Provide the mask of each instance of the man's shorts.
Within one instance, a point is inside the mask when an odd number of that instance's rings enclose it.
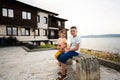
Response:
[[[62,63],[66,64],[66,61],[74,56],[78,56],[79,53],[78,53],[74,51],[70,51],[66,53],[62,52],[58,57],[58,61]]]

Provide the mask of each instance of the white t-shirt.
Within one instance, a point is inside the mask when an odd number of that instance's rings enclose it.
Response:
[[[81,41],[79,36],[75,36],[77,37],[73,37],[71,38],[71,42],[72,46],[71,44],[71,49],[74,48],[75,48],[76,44],[80,43]],[[79,48],[77,51],[74,51],[80,53],[80,45]]]

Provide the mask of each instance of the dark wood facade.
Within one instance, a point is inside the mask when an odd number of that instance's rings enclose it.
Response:
[[[49,16],[48,30],[48,39],[58,39],[59,38],[58,33],[59,29],[65,28],[65,21],[68,21],[65,19],[60,18],[53,16]],[[56,34],[53,35],[55,36],[51,35],[51,31],[52,31]],[[59,24],[59,22],[60,22],[60,23]],[[53,28],[53,29],[52,30],[52,28]],[[54,30],[54,28],[55,28],[55,29]]]
[[[53,41],[50,39],[57,39],[59,38],[58,33],[59,29],[64,28],[65,28],[65,21],[68,21],[65,19],[56,17],[58,14],[39,8],[26,4],[16,0],[0,0],[0,25],[1,28],[4,27],[4,26],[1,27],[1,25],[5,25],[6,27],[4,28],[6,28],[6,33],[4,33],[5,38],[6,36],[12,36],[16,37],[16,38],[20,36],[20,39],[23,39],[24,41],[33,42],[33,43],[36,42],[40,43],[41,41],[41,40],[46,42],[49,41]],[[47,27],[45,30],[45,35],[44,35],[39,31],[43,31],[40,29],[44,29],[43,30],[45,29],[41,27],[44,25],[38,25],[37,18],[38,14],[40,17],[40,19],[44,19],[37,13],[42,12],[46,14],[47,12],[48,16],[47,18],[46,16],[47,23],[45,24],[49,25],[45,27]],[[9,33],[8,29],[7,31],[8,27],[17,27],[15,28],[14,29],[18,29],[16,31],[17,35],[8,35],[8,31]],[[23,16],[23,12],[29,13],[31,14],[31,18],[29,19],[24,19]],[[27,30],[29,35],[26,35],[26,34],[24,35],[22,35],[22,28],[25,28],[25,33],[26,31],[27,33]],[[9,14],[12,14],[8,11],[12,10],[13,16],[14,17],[10,17]],[[46,40],[40,39],[41,34],[45,37]],[[38,35],[35,35],[35,30],[38,29]],[[11,28],[11,33],[13,33],[13,29],[13,28]],[[0,39],[0,43],[2,43],[2,39]],[[0,34],[0,38],[4,37],[3,36],[3,35],[1,36]],[[4,10],[6,10],[5,13],[4,15]],[[54,34],[54,35],[51,33],[52,31]],[[43,21],[39,22],[42,23],[42,22]],[[5,32],[5,31],[2,31],[4,32]],[[39,39],[37,39],[38,37]],[[31,37],[32,36],[34,37]],[[31,40],[28,40],[29,39]]]
[[[65,28],[65,21],[68,21],[66,19],[62,19],[54,16],[49,16],[49,20],[48,27],[59,28]],[[58,24],[58,20],[60,23],[60,27]]]
[[[49,28],[48,33],[48,39],[58,39],[59,38],[58,34],[58,30],[53,30],[55,34],[53,35],[51,35],[51,30]]]
[[[17,25],[26,27],[30,28],[28,27],[37,27],[37,19],[36,18],[38,9],[35,7],[22,3],[15,0],[0,0],[0,24],[11,25]],[[11,17],[6,17],[2,16],[2,8],[11,9],[13,9],[14,15],[14,17],[10,18]],[[22,19],[22,11],[30,12],[31,14],[31,19],[30,20],[26,19]]]

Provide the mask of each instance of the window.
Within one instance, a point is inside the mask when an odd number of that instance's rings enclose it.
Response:
[[[22,19],[27,19],[26,12],[23,11],[22,14]]]
[[[40,22],[40,17],[41,16],[37,15],[37,22]]]
[[[25,32],[26,36],[29,36],[29,29],[26,29]]]
[[[12,35],[12,28],[11,27],[7,27],[7,35]]]
[[[21,28],[21,35],[25,36],[29,36],[30,34],[30,29],[28,28]]]
[[[54,31],[52,29],[51,34],[51,36],[54,36]]]
[[[30,21],[31,17],[31,13],[28,12],[27,15],[27,17]]]
[[[7,35],[11,36],[15,36],[19,34],[18,33],[17,27],[11,26],[7,26],[7,32],[6,30],[7,34]]]
[[[13,32],[12,34],[15,35],[17,35],[17,29],[18,28],[14,27],[12,28]]]
[[[44,17],[43,19],[43,23],[46,24],[47,24],[47,17]]]
[[[29,12],[22,11],[22,19],[27,19],[31,20],[31,13]]]
[[[38,36],[39,36],[39,29],[36,29],[35,31],[35,35]]]
[[[43,30],[43,35],[46,36],[47,36],[47,30]]]
[[[58,22],[58,26],[61,26],[61,22],[59,20]]]
[[[25,35],[25,28],[21,28],[21,35]]]
[[[12,9],[8,9],[8,17],[13,17],[13,10]]]
[[[14,17],[14,13],[13,9],[2,8],[2,16],[9,17]]]
[[[2,10],[2,15],[7,17],[7,10],[8,9],[4,8]]]

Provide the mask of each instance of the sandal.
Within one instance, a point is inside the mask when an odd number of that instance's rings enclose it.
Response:
[[[56,73],[59,75],[62,75],[62,73],[60,72]]]
[[[64,75],[61,74],[61,76],[60,74],[56,80],[63,80],[66,76],[66,74]]]

